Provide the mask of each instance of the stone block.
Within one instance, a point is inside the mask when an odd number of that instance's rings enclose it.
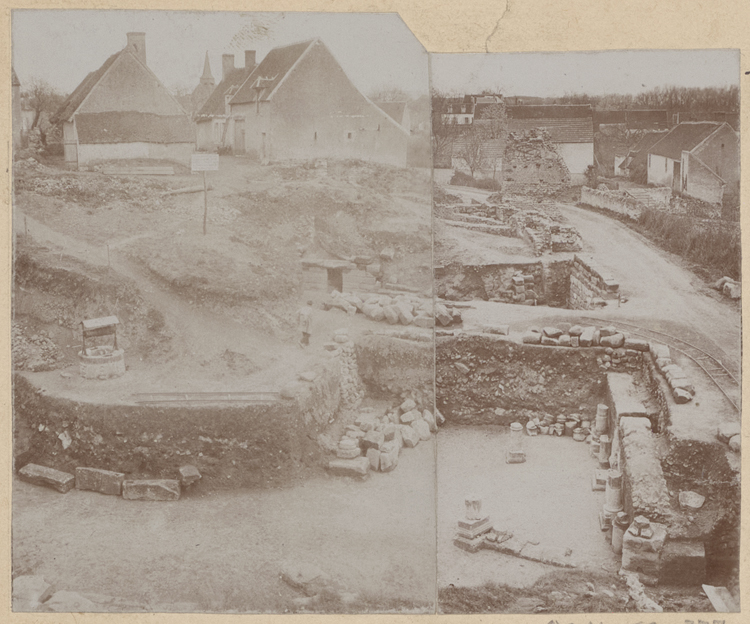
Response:
[[[671,354],[668,346],[654,342],[650,342],[649,345],[650,351],[655,360],[662,359],[671,359]]]
[[[387,442],[395,439],[397,427],[393,424],[387,424],[383,429],[384,440]]]
[[[563,334],[558,338],[559,344],[559,346],[567,347],[571,347],[572,340],[571,336],[567,334]]]
[[[506,454],[506,463],[512,464],[519,463],[524,463],[526,460],[525,451],[508,451]]]
[[[482,548],[484,541],[483,535],[472,540],[458,536],[456,536],[453,541],[454,545],[466,551],[471,553],[475,553]]]
[[[599,345],[606,347],[618,348],[623,347],[625,342],[625,338],[623,334],[617,333],[613,335],[605,336],[600,337]]]
[[[629,337],[625,338],[624,345],[623,345],[625,349],[631,349],[640,352],[645,352],[649,351],[649,344],[647,340]]]
[[[557,346],[559,345],[559,341],[557,339],[549,337],[545,335],[544,334],[541,338],[541,344],[545,346]]]
[[[362,450],[358,447],[352,448],[343,448],[339,446],[336,451],[337,458],[342,459],[353,459],[358,457],[362,454]]]
[[[430,428],[428,424],[421,418],[414,420],[411,424],[411,426],[417,434],[422,441],[430,440],[431,436]]]
[[[432,317],[423,315],[418,315],[414,318],[413,322],[415,326],[423,328],[430,328],[434,327],[434,320]]]
[[[200,480],[202,476],[199,471],[195,466],[191,465],[186,465],[179,468],[180,482],[183,487],[187,487]]]
[[[345,437],[341,438],[338,444],[338,448],[348,450],[360,448],[360,444],[357,438],[349,437],[347,434]]]
[[[488,532],[492,529],[492,524],[489,517],[485,517],[480,519],[470,521],[464,520],[458,521],[457,526],[457,533],[458,535],[467,539],[473,539]]]
[[[681,388],[676,388],[671,392],[676,404],[686,404],[692,400],[693,396],[690,392]]]
[[[525,332],[522,337],[522,342],[525,344],[541,344],[542,338],[542,334],[537,332]]]
[[[370,469],[375,470],[379,470],[380,462],[380,458],[381,452],[374,448],[369,448],[367,451],[366,456],[369,462]]]
[[[589,347],[593,346],[595,330],[595,327],[589,326],[584,328],[579,338],[579,343],[581,347]]]
[[[437,424],[435,416],[428,410],[424,410],[422,413],[422,419],[428,424],[429,428],[432,433],[437,433]]]
[[[560,328],[548,326],[543,328],[543,332],[544,336],[551,338],[558,338],[564,333]]]
[[[418,433],[414,429],[414,428],[408,425],[402,425],[400,428],[401,435],[403,440],[403,445],[407,448],[413,448],[417,446],[420,441],[420,437]]]
[[[385,437],[383,433],[376,430],[371,430],[361,439],[360,444],[362,450],[366,452],[370,448],[375,448],[379,450],[385,441]]]
[[[704,583],[706,570],[705,548],[703,542],[685,542],[670,540],[665,545],[661,552],[661,557],[659,575],[659,584],[671,585],[694,586]]]
[[[362,456],[354,459],[338,459],[329,461],[327,467],[329,472],[337,476],[362,477],[367,476],[370,466],[370,460],[366,457]]]
[[[125,475],[121,473],[92,468],[77,467],[75,477],[75,488],[81,490],[89,490],[109,495],[120,496],[122,489],[122,485]]]
[[[731,422],[724,422],[720,424],[717,430],[717,437],[721,442],[728,443],[731,438],[741,433],[741,426],[739,422],[733,421]]]
[[[392,305],[389,305],[382,308],[385,316],[386,321],[390,324],[398,324],[400,320],[399,312],[396,307]]]
[[[693,491],[680,491],[678,497],[679,503],[682,508],[696,510],[701,508],[705,501],[705,497]]]
[[[648,527],[651,532],[651,537],[644,537],[636,535],[631,531],[632,527],[626,531],[623,536],[623,552],[627,551],[631,553],[649,553],[658,554],[663,549],[667,536],[666,526],[659,523],[651,522]]]
[[[405,399],[399,407],[402,413],[408,412],[415,409],[417,407],[416,402],[412,399]]]
[[[499,335],[509,335],[510,331],[510,325],[494,325],[484,324],[479,326],[480,330],[484,333],[494,334]]]
[[[164,501],[174,501],[179,499],[180,495],[180,482],[177,480],[165,479],[154,479],[150,480],[124,480],[122,486],[122,498],[129,500]]]
[[[415,420],[422,417],[419,411],[415,409],[412,409],[403,413],[400,417],[401,423],[406,424],[410,424]]]
[[[380,453],[379,462],[379,470],[382,472],[388,472],[396,468],[398,464],[399,452],[399,446],[393,442],[387,442],[384,446]]]
[[[28,464],[18,471],[19,478],[24,481],[34,484],[52,488],[62,493],[68,493],[75,485],[75,477],[71,474],[67,473],[51,468],[34,464]]]
[[[596,469],[592,478],[592,491],[605,491],[608,475],[608,471],[604,470]]]

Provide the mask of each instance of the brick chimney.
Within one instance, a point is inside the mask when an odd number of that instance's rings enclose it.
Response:
[[[235,59],[234,54],[222,54],[222,80],[226,79],[228,75],[235,67],[234,63]]]
[[[256,50],[245,50],[245,68],[254,68],[256,64]]]
[[[145,66],[146,62],[146,41],[145,43],[146,33],[142,32],[129,32],[127,35],[127,47]]]

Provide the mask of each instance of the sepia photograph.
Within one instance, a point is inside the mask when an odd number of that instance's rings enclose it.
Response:
[[[234,13],[146,11],[15,10],[12,15],[13,145],[13,406],[12,607],[15,612],[354,613],[435,611],[435,435],[433,359],[430,103],[427,53],[397,14]]]
[[[445,422],[437,438],[438,602],[441,613],[739,612],[740,520],[740,396],[741,392],[739,54],[736,50],[629,51],[616,52],[431,55],[436,351],[436,412]]]

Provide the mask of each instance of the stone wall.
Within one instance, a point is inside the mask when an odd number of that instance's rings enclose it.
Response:
[[[581,188],[581,203],[615,212],[634,220],[638,219],[644,206],[630,196],[623,192],[617,192],[592,189],[583,185]]]
[[[607,272],[596,263],[592,257],[577,254],[571,264],[570,281],[569,308],[587,310],[605,306],[606,300],[619,299],[619,285],[609,276]]]

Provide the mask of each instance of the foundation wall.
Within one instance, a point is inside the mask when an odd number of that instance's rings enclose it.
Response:
[[[570,272],[570,284],[569,307],[573,309],[593,309],[606,303],[606,300],[619,299],[619,286],[591,257],[577,254],[572,262]]]

